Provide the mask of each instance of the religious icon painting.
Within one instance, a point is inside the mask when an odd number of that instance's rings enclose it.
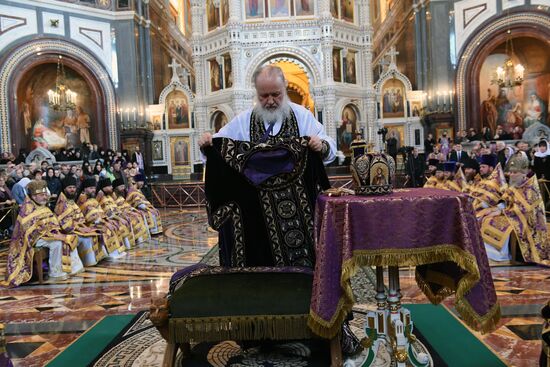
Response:
[[[221,16],[221,24],[222,26],[227,24],[229,17],[229,0],[221,0],[220,4]]]
[[[342,112],[341,119],[341,123],[337,130],[337,140],[338,150],[342,151],[346,156],[352,155],[351,154],[350,146],[356,135],[358,131],[357,128],[357,113],[355,108],[351,105],[347,105]]]
[[[387,185],[389,182],[389,175],[388,164],[381,162],[375,163],[371,165],[369,172],[370,181],[370,185],[377,186]]]
[[[208,31],[211,31],[219,27],[220,23],[219,12],[219,8],[215,6],[214,5],[214,1],[212,0],[206,0],[207,21],[208,27]]]
[[[341,49],[334,48],[332,54],[333,76],[333,80],[336,82],[342,82],[342,77],[341,56]]]
[[[402,124],[399,124],[395,125],[386,125],[387,129],[388,129],[387,138],[394,137],[397,139],[397,148],[399,148],[406,145],[405,138],[405,130],[403,125]]]
[[[222,112],[220,111],[216,111],[212,116],[212,127],[216,133],[225,125],[228,123],[226,115]]]
[[[269,3],[269,11],[270,17],[274,18],[285,17],[289,17],[290,15],[290,5],[289,0],[270,0]]]
[[[410,112],[411,116],[415,117],[419,117],[421,112],[422,106],[420,101],[415,101],[411,102],[411,110]]]
[[[348,22],[354,23],[354,0],[341,0],[342,12],[342,19]]]
[[[295,12],[296,16],[310,16],[314,15],[314,5],[312,0],[295,0]]]
[[[177,136],[170,138],[171,156],[171,162],[173,166],[189,165],[189,136]]]
[[[345,58],[344,59],[344,66],[345,64],[344,75],[345,81],[346,83],[355,84],[356,82],[356,53],[351,51],[348,51]]]
[[[245,11],[246,19],[260,19],[265,17],[264,4],[264,0],[245,0]]]
[[[219,90],[222,89],[222,78],[220,68],[221,68],[219,64],[216,60],[217,59],[211,59],[210,61],[209,59],[210,69],[210,81],[211,91],[214,92]]]
[[[164,160],[163,141],[161,140],[154,140],[152,143],[152,159],[155,161],[160,161]]]
[[[331,13],[334,18],[339,18],[339,0],[330,0],[330,9]]]
[[[395,118],[404,117],[404,105],[405,103],[404,86],[402,82],[396,79],[391,79],[384,84],[382,95],[382,113],[383,118]]]
[[[161,130],[162,128],[162,116],[160,115],[153,115],[151,118],[151,120],[153,125],[153,129],[156,130]]]
[[[166,114],[168,122],[168,129],[175,129],[190,128],[189,120],[189,107],[188,100],[187,96],[183,92],[179,90],[175,90],[169,94],[166,100]]]
[[[232,67],[231,58],[229,55],[225,55],[224,58],[224,88],[231,88],[233,84],[233,78]]]
[[[192,17],[191,4],[191,0],[185,0],[185,11],[184,9],[185,15],[185,34],[189,37],[191,36],[192,32]]]

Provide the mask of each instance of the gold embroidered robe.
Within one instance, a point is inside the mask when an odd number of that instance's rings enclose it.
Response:
[[[109,254],[117,250],[121,253],[125,251],[125,248],[122,236],[117,233],[117,228],[107,218],[96,198],[89,198],[84,193],[80,195],[77,203],[84,217],[87,224],[92,227],[99,230],[101,232],[103,241]]]
[[[133,234],[131,230],[131,225],[129,221],[123,215],[120,209],[117,205],[112,195],[107,195],[101,190],[96,197],[109,221],[117,227],[117,233],[124,238],[128,239],[131,247],[135,247],[135,240]]]
[[[11,287],[15,287],[30,280],[32,276],[33,266],[34,247],[39,239],[48,240],[61,240],[56,237],[62,234],[62,230],[58,220],[54,213],[46,206],[41,206],[32,201],[28,195],[19,210],[19,212],[11,240],[8,254],[6,280],[3,285]],[[77,235],[63,235],[62,260],[62,270],[67,273],[71,273],[71,263],[70,252],[77,247],[78,239]]]
[[[132,207],[126,200],[124,196],[120,195],[112,194],[116,197],[115,201],[117,206],[122,212],[125,216],[129,218],[131,223],[132,229],[136,242],[141,242],[146,241],[149,237],[149,235],[146,221],[140,210]]]
[[[157,230],[154,234],[158,233],[162,233],[162,226],[159,211],[148,201],[140,190],[132,186],[128,190],[128,192],[126,200],[131,206],[140,210],[146,214],[147,221],[150,228],[155,228],[155,221],[154,217],[156,217],[157,225]],[[145,211],[138,207],[142,204],[146,207]]]
[[[73,234],[83,237],[88,237],[92,239],[92,248],[97,262],[104,258],[105,254],[100,245],[100,240],[101,232],[96,228],[87,226],[85,219],[79,207],[74,200],[69,200],[63,192],[61,192],[53,212],[56,214],[62,229],[64,233]],[[85,253],[81,255],[87,255]]]

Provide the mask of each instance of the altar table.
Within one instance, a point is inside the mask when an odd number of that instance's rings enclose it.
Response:
[[[341,330],[341,324],[351,310],[354,302],[350,279],[361,266],[416,266],[416,283],[431,302],[436,304],[452,294],[456,294],[455,305],[458,312],[466,323],[474,329],[485,333],[494,329],[500,317],[500,310],[485,250],[473,208],[466,195],[444,190],[422,189],[396,189],[392,194],[380,196],[334,196],[320,195],[317,201],[315,220],[316,264],[308,324],[314,333],[326,338],[331,338]]]

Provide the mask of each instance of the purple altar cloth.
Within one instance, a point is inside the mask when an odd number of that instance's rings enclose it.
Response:
[[[360,266],[416,266],[416,279],[420,288],[433,303],[438,303],[451,294],[456,294],[455,307],[466,323],[477,331],[488,332],[494,329],[500,317],[500,311],[486,253],[474,212],[467,196],[455,192],[436,189],[402,189],[385,196],[351,196],[331,197],[321,194],[317,201],[315,220],[316,263],[310,310],[309,327],[321,337],[332,338],[340,329],[343,321],[354,303],[350,280]]]

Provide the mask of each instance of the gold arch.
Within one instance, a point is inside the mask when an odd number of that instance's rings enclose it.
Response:
[[[288,89],[293,91],[302,97],[301,105],[307,108],[312,112],[314,108],[314,102],[312,97],[310,93],[309,83],[309,79],[305,71],[301,67],[296,64],[289,61],[278,61],[273,64],[281,68],[283,72],[288,83]]]

